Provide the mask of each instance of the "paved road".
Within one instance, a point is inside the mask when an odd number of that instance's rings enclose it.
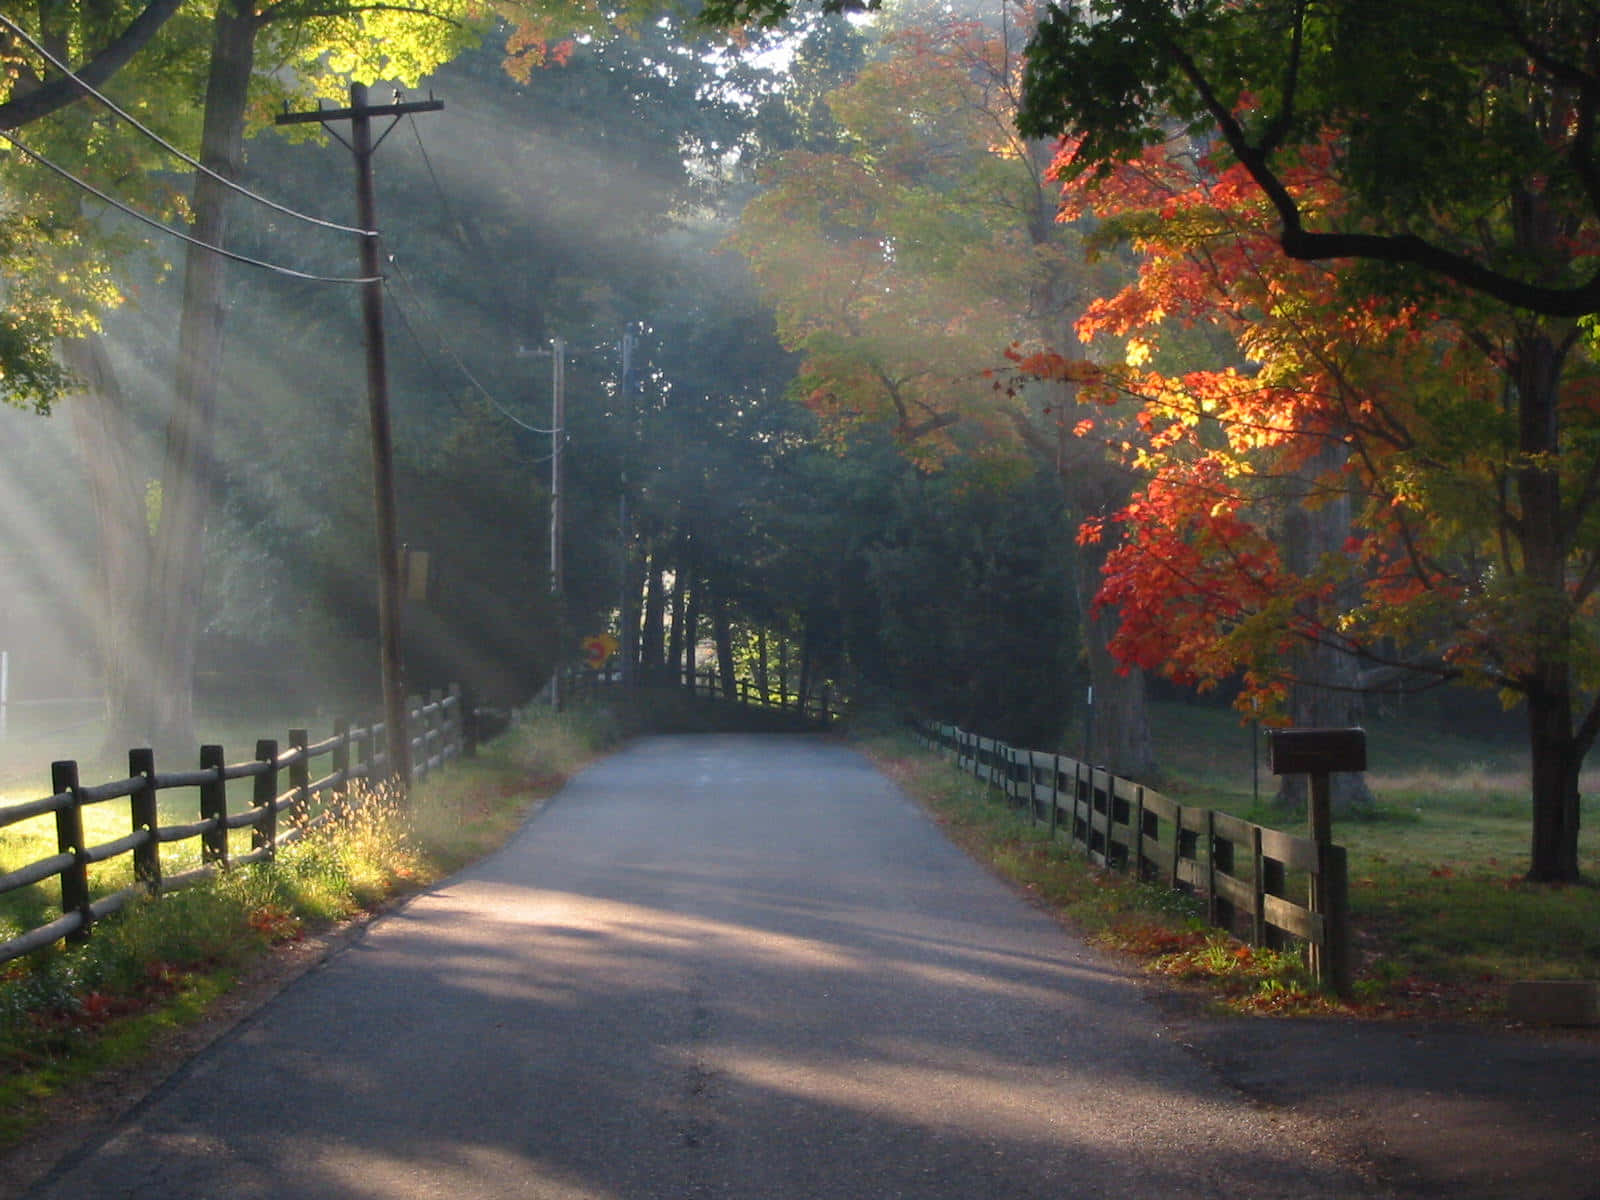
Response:
[[[646,740],[579,775],[499,854],[373,925],[365,937],[293,986],[158,1090],[102,1141],[66,1164],[33,1193],[40,1197],[287,1197],[614,1200],[1065,1197],[1352,1197],[1376,1194],[1334,1158],[1308,1150],[1307,1131],[1250,1105],[1174,1042],[1132,981],[956,851],[901,794],[852,751],[812,738],[709,736]]]

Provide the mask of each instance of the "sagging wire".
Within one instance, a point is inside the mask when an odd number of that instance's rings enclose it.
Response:
[[[364,277],[325,276],[302,271],[244,255],[204,241],[185,232],[171,228],[152,217],[133,208],[77,176],[39,152],[32,149],[8,131],[0,129],[0,137],[16,149],[79,188],[126,215],[158,231],[229,260],[304,281],[340,284],[368,284],[382,282],[382,276]]]
[[[542,436],[556,436],[559,431],[530,424],[517,416],[503,405],[474,375],[450,343],[441,337],[439,343],[455,366],[478,393],[500,414],[523,430]],[[395,275],[404,285],[413,303],[426,315],[433,317],[435,326],[439,324],[437,318],[425,303],[394,255],[390,254],[387,260]]]
[[[211,169],[167,141],[90,84],[84,81],[20,26],[1,12],[0,22],[76,86],[165,150],[198,171],[233,191],[255,202],[295,219],[338,232],[353,233],[363,237],[378,237],[378,231],[343,225],[303,213],[260,195]]]

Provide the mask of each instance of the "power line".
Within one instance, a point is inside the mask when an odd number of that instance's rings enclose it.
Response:
[[[423,343],[416,329],[407,314],[403,305],[398,302],[400,298],[391,290],[391,294],[396,301],[395,310],[414,347],[427,369],[440,393],[451,397],[457,407],[464,410],[464,406],[451,388],[429,350]],[[390,287],[386,280],[385,286]]]
[[[479,383],[446,339],[439,334],[439,342],[463,374],[493,407],[509,420],[523,429],[540,435],[551,436],[554,441],[550,458],[564,451],[564,432],[558,429],[544,429],[531,425],[514,415]],[[474,240],[467,237],[465,229],[457,219],[421,136],[420,128],[412,116],[411,125],[418,149],[438,199],[441,211],[448,225],[454,226],[464,241],[470,242]],[[426,310],[427,306],[392,253],[388,260],[419,307]],[[439,325],[436,314],[429,314],[434,316],[435,330]]]
[[[422,342],[413,324],[408,317],[398,294],[391,290],[391,294],[397,302],[394,308],[420,357],[427,368],[440,392],[451,397],[459,410],[465,408],[451,390],[431,355]],[[566,452],[564,443],[560,449],[531,460],[532,466],[551,461],[557,454]],[[501,413],[525,429],[542,434],[549,431],[533,429],[500,408]],[[386,280],[385,287],[390,286]],[[490,403],[494,403],[491,396]]]
[[[509,410],[477,380],[460,356],[446,339],[439,335],[439,343],[459,371],[488,403],[510,421],[526,431],[545,436],[554,436],[561,431],[537,427],[524,421]],[[428,311],[428,307],[392,253],[387,259],[395,274],[404,284],[412,299],[427,315],[434,317],[434,324],[437,329],[438,322],[436,315]]]
[[[340,232],[352,233],[365,237],[378,237],[378,231],[343,225],[302,213],[256,193],[214,171],[164,139],[87,82],[83,80],[10,18],[0,12],[0,21],[16,35],[73,83],[164,149],[198,171],[237,193],[280,213],[317,226]]]
[[[163,224],[156,219],[134,209],[80,178],[42,154],[31,149],[8,131],[0,129],[0,138],[74,185],[128,216],[160,232],[227,259],[289,277],[312,282],[347,284],[367,284],[381,282],[381,277],[338,277],[317,275],[240,254],[212,244]]]
[[[462,228],[456,219],[421,136],[420,128],[412,115],[410,122],[420,155],[440,201],[441,208],[447,222]]]

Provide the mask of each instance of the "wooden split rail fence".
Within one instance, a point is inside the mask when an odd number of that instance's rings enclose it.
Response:
[[[1283,947],[1297,942],[1305,944],[1319,983],[1343,994],[1350,981],[1346,854],[1344,848],[1257,825],[1209,808],[1184,805],[1146,787],[1062,755],[1020,749],[944,724],[921,722],[914,727],[921,742],[955,760],[958,768],[1002,791],[1011,804],[1027,810],[1034,824],[1046,824],[1051,837],[1064,836],[1081,845],[1091,861],[1204,899],[1208,923],[1260,946]]]
[[[827,688],[805,698],[781,685],[764,691],[753,679],[736,679],[731,696],[717,672],[709,669],[701,671],[653,673],[650,677],[653,682],[682,690],[694,698],[716,702],[737,703],[743,707],[788,713],[821,726],[829,726],[843,719],[845,714]],[[600,670],[579,669],[568,672],[563,685],[563,694],[575,698],[593,695],[599,690],[624,686],[622,673],[617,667],[610,667]]]
[[[383,722],[356,729],[341,719],[329,738],[310,743],[306,729],[289,730],[287,749],[271,738],[257,741],[253,759],[227,765],[221,745],[201,746],[198,770],[158,773],[151,749],[129,750],[129,777],[95,785],[83,785],[75,760],[52,764],[52,796],[0,808],[0,829],[53,813],[58,852],[0,875],[0,896],[55,878],[59,879],[61,916],[0,944],[0,964],[43,949],[60,940],[81,941],[89,937],[95,923],[140,897],[165,895],[195,885],[222,870],[273,859],[278,851],[346,810],[353,781],[385,778],[388,769],[387,728]],[[435,694],[426,704],[415,700],[409,714],[414,781],[440,768],[464,752],[464,725],[460,689],[452,687],[448,695]],[[88,806],[127,800],[131,830],[125,837],[87,846],[83,815]],[[89,867],[130,855],[134,882],[98,898],[91,896]],[[163,825],[157,800],[161,792],[191,788],[198,793],[198,821]],[[164,873],[161,847],[195,839],[200,841],[201,865],[176,874]],[[232,810],[228,801],[228,782],[250,779],[250,806]],[[252,849],[239,855],[230,852],[229,833],[250,828]],[[313,780],[312,763],[327,758],[329,772]]]

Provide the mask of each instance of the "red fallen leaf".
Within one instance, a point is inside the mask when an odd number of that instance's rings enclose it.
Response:
[[[1449,878],[1454,877],[1455,873],[1453,869],[1447,866],[1432,869],[1430,872],[1430,877],[1435,878]]]
[[[100,992],[91,992],[81,997],[78,1007],[78,1019],[85,1023],[99,1023],[109,1018],[113,1013],[117,1003],[114,998]]]

